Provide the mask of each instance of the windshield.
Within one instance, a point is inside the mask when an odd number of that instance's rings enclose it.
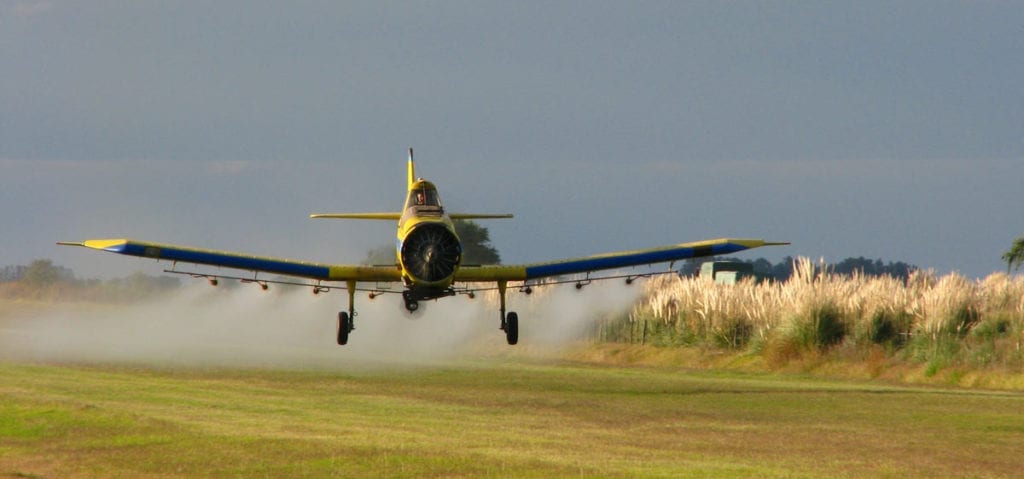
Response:
[[[409,206],[424,206],[441,207],[436,188],[423,187],[410,190],[410,195],[407,204]]]

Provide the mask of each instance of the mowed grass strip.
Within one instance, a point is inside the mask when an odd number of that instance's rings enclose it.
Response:
[[[135,369],[122,367],[0,364],[0,477],[728,477],[1018,477],[1024,469],[1024,398],[1021,394],[897,387],[755,374],[544,364],[517,361],[509,363],[484,362],[443,367],[355,373],[331,371],[316,372]]]

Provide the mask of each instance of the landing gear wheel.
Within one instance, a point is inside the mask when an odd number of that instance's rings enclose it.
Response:
[[[353,329],[353,323],[350,315],[346,312],[339,312],[338,317],[337,345],[347,345],[349,334]]]
[[[405,309],[409,312],[414,312],[419,309],[419,305],[417,300],[407,291],[403,293],[403,297],[405,304]]]
[[[516,312],[509,312],[506,317],[505,326],[504,330],[505,330],[507,342],[510,345],[517,345],[519,333],[518,328],[518,317]]]

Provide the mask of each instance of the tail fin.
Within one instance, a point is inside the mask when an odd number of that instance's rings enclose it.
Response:
[[[413,184],[415,181],[414,160],[413,157],[413,149],[409,147],[408,166],[408,188],[411,189]]]

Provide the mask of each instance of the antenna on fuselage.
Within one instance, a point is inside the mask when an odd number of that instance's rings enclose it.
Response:
[[[413,185],[415,181],[414,160],[413,149],[409,147],[408,164],[408,184],[407,188],[411,190]]]

